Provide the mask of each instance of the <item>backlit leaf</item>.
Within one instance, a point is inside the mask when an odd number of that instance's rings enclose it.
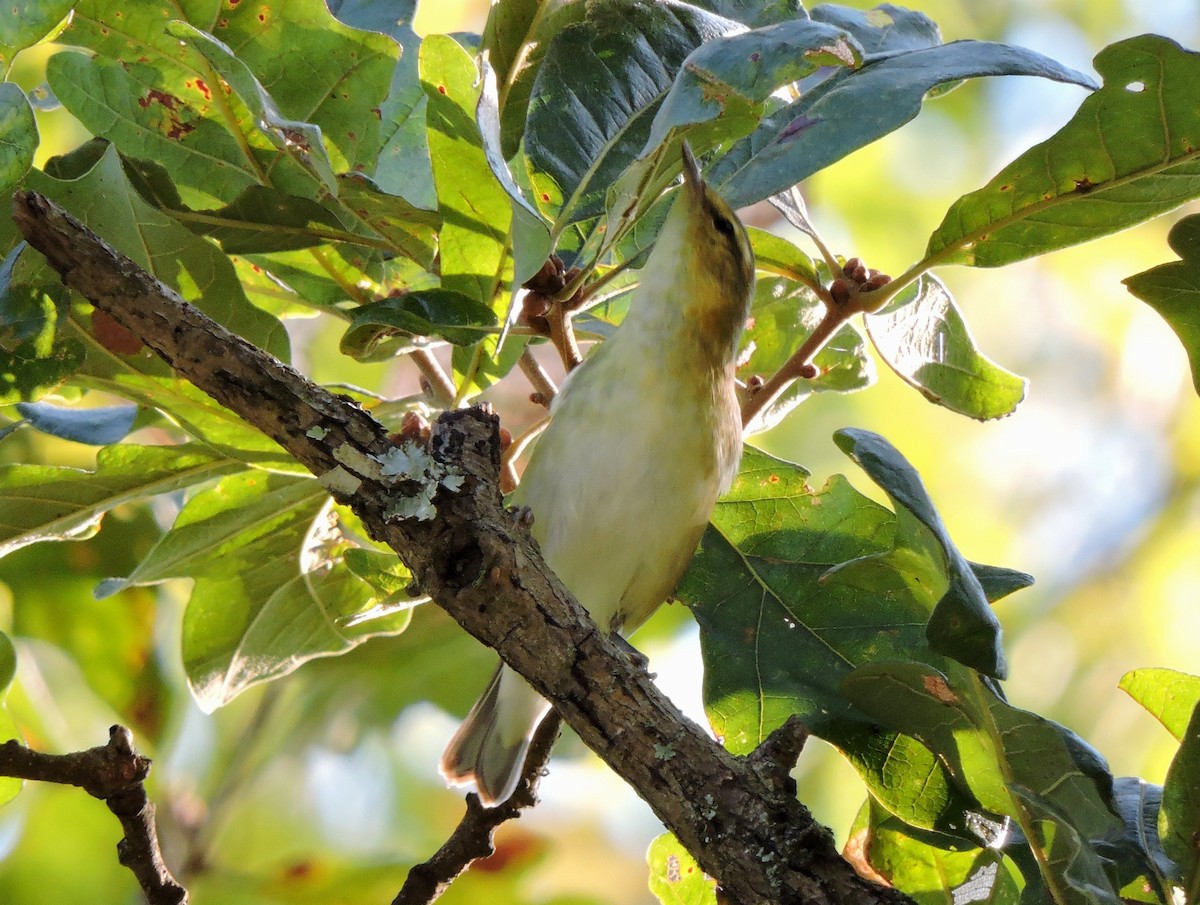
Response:
[[[1194,87],[1200,75],[1200,54],[1186,51],[1168,38],[1146,35],[1111,44],[1096,56],[1094,64],[1105,85],[1085,100],[1071,121],[1055,135],[1021,155],[982,188],[955,201],[930,239],[926,254],[926,263],[959,263],[988,267],[998,266],[1106,235],[1168,211],[1200,193],[1200,111],[1194,103]]]
[[[1181,260],[1160,265],[1123,280],[1131,293],[1152,307],[1169,325],[1185,348],[1191,367],[1194,388],[1200,395],[1200,216],[1190,216],[1181,220],[1172,227],[1167,241]]]
[[[864,317],[868,335],[883,360],[907,383],[917,389],[930,401],[956,412],[982,421],[1010,415],[1025,396],[1026,380],[994,363],[976,349],[974,339],[944,283],[931,274],[924,274],[917,283],[905,288],[881,312]]]

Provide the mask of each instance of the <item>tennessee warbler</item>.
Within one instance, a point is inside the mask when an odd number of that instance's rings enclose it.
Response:
[[[660,232],[620,329],[572,373],[553,402],[551,423],[538,442],[511,502],[531,508],[534,533],[548,564],[602,628],[630,634],[673,592],[696,548],[718,496],[729,488],[740,459],[742,430],[733,374],[739,339],[747,318],[754,284],[754,256],[744,228],[731,208],[704,182],[691,151],[683,145],[684,183]],[[550,707],[518,674],[502,664],[450,742],[441,760],[441,773],[454,784],[474,783],[483,802],[489,805],[506,800],[516,787],[533,731]]]

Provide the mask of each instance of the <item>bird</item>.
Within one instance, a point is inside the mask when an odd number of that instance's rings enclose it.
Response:
[[[538,441],[510,503],[532,512],[532,531],[549,566],[603,630],[626,635],[638,629],[673,592],[691,560],[719,496],[731,487],[743,446],[735,373],[739,341],[749,315],[755,279],[754,255],[745,228],[731,208],[705,180],[687,142],[682,143],[683,180],[642,272],[625,318],[614,334],[569,375],[552,403],[550,423]],[[503,662],[445,749],[439,770],[451,785],[474,784],[483,805],[494,806],[506,800],[516,788],[533,733],[551,706]]]

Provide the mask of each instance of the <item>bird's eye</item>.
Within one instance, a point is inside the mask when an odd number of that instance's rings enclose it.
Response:
[[[714,213],[712,217],[713,226],[717,231],[731,240],[734,238],[735,232],[732,222],[727,218],[718,213]]]

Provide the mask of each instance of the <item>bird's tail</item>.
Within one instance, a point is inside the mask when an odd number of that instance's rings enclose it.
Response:
[[[506,800],[515,790],[532,736],[538,724],[550,707],[516,672],[501,664],[483,694],[473,707],[447,746],[440,763],[441,774],[452,784],[459,785],[474,782],[482,803],[489,807]]]

